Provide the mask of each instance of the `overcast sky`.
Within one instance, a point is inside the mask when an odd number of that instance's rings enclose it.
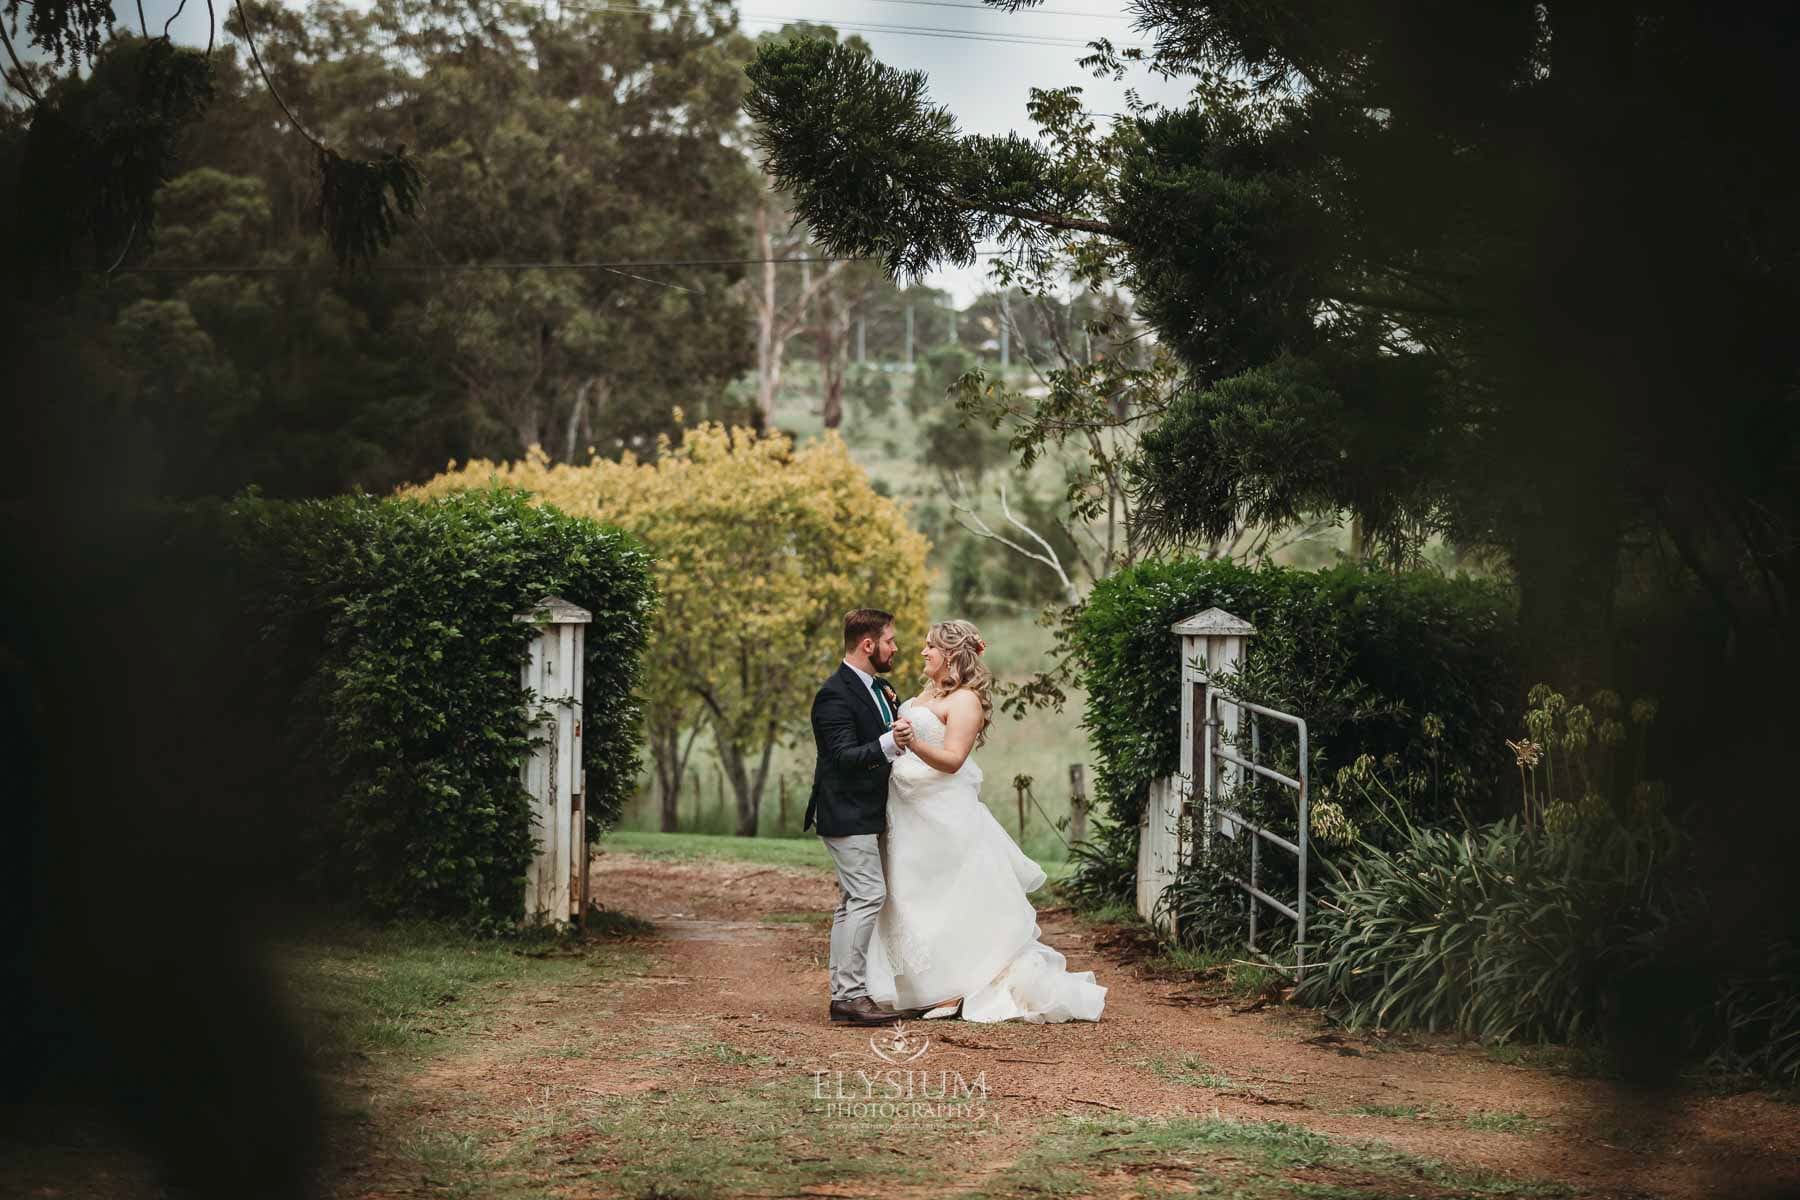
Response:
[[[745,30],[753,35],[799,20],[830,24],[867,40],[880,60],[895,67],[926,71],[934,101],[947,105],[966,132],[992,134],[1032,130],[1025,106],[1031,87],[1083,86],[1090,112],[1122,113],[1126,87],[1135,87],[1146,100],[1180,103],[1184,90],[1143,70],[1124,83],[1095,79],[1076,65],[1091,40],[1107,36],[1119,47],[1139,42],[1122,4],[1095,0],[1046,0],[1041,8],[1008,13],[986,8],[974,0],[738,0]],[[984,285],[985,266],[938,273],[926,279],[965,303]],[[190,0],[170,28],[175,40],[205,45],[207,10],[203,0]],[[180,0],[142,0],[151,30],[158,31],[179,6]],[[123,25],[136,26],[136,4],[121,2],[114,7]],[[221,24],[220,37],[228,0],[214,0]]]
[[[832,24],[848,35],[854,33],[868,41],[878,59],[892,66],[926,72],[934,101],[948,106],[966,133],[1032,132],[1025,105],[1031,88],[1083,87],[1090,112],[1123,113],[1125,90],[1132,87],[1146,100],[1179,104],[1185,89],[1141,70],[1123,83],[1096,79],[1077,65],[1090,41],[1106,36],[1116,47],[1140,43],[1122,4],[1093,0],[1045,0],[1041,8],[1008,13],[963,0],[739,0],[744,26],[754,34],[797,18]],[[964,304],[986,283],[985,266],[935,273],[926,282],[949,290]]]

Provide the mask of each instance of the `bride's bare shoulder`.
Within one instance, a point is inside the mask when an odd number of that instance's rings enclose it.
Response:
[[[972,716],[979,720],[983,714],[981,700],[975,692],[966,688],[960,688],[941,698],[948,714]]]

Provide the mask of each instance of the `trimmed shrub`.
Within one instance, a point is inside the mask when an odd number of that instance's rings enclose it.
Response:
[[[280,755],[290,768],[288,785],[306,797],[308,862],[317,883],[381,917],[442,917],[482,928],[502,928],[522,916],[524,872],[535,840],[519,767],[534,738],[519,678],[533,628],[512,619],[548,594],[558,594],[594,613],[585,637],[584,750],[591,835],[615,820],[636,784],[642,715],[634,693],[653,598],[649,554],[623,533],[531,503],[523,492],[488,490],[426,501],[351,497],[288,504],[245,498],[189,518],[180,537],[223,537],[236,551],[243,602],[263,615],[262,649],[271,659],[267,684],[292,704]]]
[[[1453,817],[1459,805],[1476,812],[1495,810],[1511,759],[1504,740],[1518,732],[1519,695],[1512,596],[1499,584],[1423,573],[1395,574],[1349,564],[1312,572],[1192,558],[1145,562],[1097,584],[1073,625],[1071,640],[1087,697],[1085,719],[1097,755],[1096,796],[1113,817],[1105,835],[1125,843],[1082,864],[1077,874],[1134,861],[1137,827],[1151,780],[1179,771],[1180,649],[1169,628],[1180,619],[1217,606],[1256,625],[1243,672],[1227,681],[1241,696],[1307,719],[1315,820],[1329,816],[1341,835],[1359,831],[1381,840],[1385,832],[1355,796],[1336,795],[1336,772],[1366,754],[1374,758],[1424,824]],[[1190,920],[1206,912],[1235,925],[1241,905],[1213,888],[1217,870],[1210,869],[1172,900]],[[1295,747],[1266,724],[1263,756],[1292,770]],[[1218,931],[1189,925],[1203,942]],[[1119,890],[1095,880],[1095,893]]]
[[[1433,814],[1454,811],[1454,802],[1488,801],[1511,761],[1503,740],[1517,734],[1519,683],[1515,668],[1513,608],[1506,589],[1491,583],[1419,573],[1395,574],[1352,566],[1302,572],[1268,565],[1252,568],[1221,560],[1186,559],[1143,563],[1097,585],[1075,623],[1072,639],[1088,699],[1085,716],[1098,755],[1098,794],[1120,824],[1134,830],[1151,780],[1178,771],[1181,663],[1171,624],[1206,608],[1219,607],[1256,625],[1243,674],[1230,682],[1245,698],[1303,716],[1309,725],[1313,778],[1324,785],[1359,756],[1371,755]]]

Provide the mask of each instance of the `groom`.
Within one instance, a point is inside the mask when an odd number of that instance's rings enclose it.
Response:
[[[884,1026],[905,1015],[878,1007],[867,992],[866,955],[886,893],[882,845],[891,765],[912,739],[911,724],[904,718],[895,720],[896,695],[881,674],[891,668],[898,652],[892,614],[875,609],[857,609],[844,618],[844,664],[819,688],[810,713],[817,751],[814,783],[802,829],[816,827],[835,865],[841,893],[830,934],[831,1023]]]

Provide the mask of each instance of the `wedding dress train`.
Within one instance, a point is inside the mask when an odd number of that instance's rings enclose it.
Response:
[[[1046,873],[1022,852],[980,799],[981,773],[971,756],[954,775],[937,771],[914,754],[902,754],[892,766],[884,849],[887,895],[867,957],[869,995],[878,1003],[909,1010],[962,996],[962,1019],[981,1023],[1017,1019],[1036,1023],[1099,1019],[1108,987],[1097,984],[1093,971],[1069,972],[1062,954],[1038,940],[1041,932],[1027,894],[1044,885]],[[909,698],[899,712],[912,720],[916,738],[940,748],[946,736],[943,722],[928,707]]]

